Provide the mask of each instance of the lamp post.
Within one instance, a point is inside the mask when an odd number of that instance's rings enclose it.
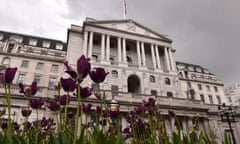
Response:
[[[231,106],[226,106],[226,105],[224,102],[221,107],[221,105],[218,106],[219,115],[221,116],[221,121],[224,122],[228,122],[228,124],[232,138],[233,144],[236,144],[236,142],[233,131],[231,123],[234,122],[235,122],[235,117],[234,119],[235,115],[235,110],[234,112]]]

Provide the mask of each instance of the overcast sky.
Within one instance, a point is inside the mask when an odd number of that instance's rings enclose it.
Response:
[[[127,4],[127,18],[131,19],[159,33],[168,35],[173,41],[173,46],[176,50],[176,60],[201,65],[207,68],[226,84],[236,83],[240,81],[240,49],[239,45],[240,39],[240,0],[126,0]],[[47,37],[66,41],[67,29],[72,24],[81,25],[86,16],[101,20],[118,19],[123,19],[123,9],[122,0],[0,0],[0,29],[8,31],[28,34]]]

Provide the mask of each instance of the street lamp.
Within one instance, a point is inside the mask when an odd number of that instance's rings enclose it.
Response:
[[[108,107],[110,110],[111,111],[118,111],[120,106],[120,105],[116,100],[112,98],[108,103]]]
[[[226,105],[224,102],[221,107],[221,105],[218,106],[219,115],[221,116],[221,121],[224,122],[228,122],[229,127],[233,142],[233,144],[236,144],[236,142],[233,131],[231,123],[234,122],[235,122],[235,113],[237,112],[233,111],[233,110],[231,106],[226,106]]]

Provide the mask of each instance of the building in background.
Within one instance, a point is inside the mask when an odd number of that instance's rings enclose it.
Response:
[[[193,128],[193,118],[199,117],[199,128],[207,133],[210,129],[214,130],[219,138],[220,143],[224,132],[228,128],[226,123],[221,123],[217,111],[217,105],[225,101],[225,96],[223,92],[223,85],[221,81],[217,80],[216,76],[210,73],[207,69],[197,65],[189,64],[175,61],[175,54],[176,50],[172,48],[172,40],[164,35],[155,32],[132,20],[116,20],[98,21],[87,17],[82,26],[72,25],[68,30],[67,43],[51,39],[0,31],[0,61],[2,70],[6,67],[18,67],[18,71],[14,80],[13,94],[12,99],[13,111],[12,115],[15,120],[21,121],[20,107],[26,107],[27,104],[24,97],[19,93],[16,85],[20,82],[28,85],[33,81],[37,81],[41,88],[35,97],[43,97],[46,99],[53,99],[57,92],[52,88],[63,74],[64,67],[63,63],[66,59],[72,67],[76,68],[76,62],[79,57],[84,54],[91,59],[92,68],[103,67],[110,73],[100,88],[105,91],[106,97],[109,101],[113,98],[120,103],[122,127],[126,127],[126,112],[128,109],[141,104],[143,100],[150,98],[155,98],[157,103],[161,109],[161,113],[165,119],[166,127],[170,135],[175,128],[174,119],[168,116],[168,110],[172,110],[176,112],[177,116],[181,123],[184,132],[187,132]],[[87,102],[91,103],[95,106],[102,103],[92,95]],[[239,123],[234,123],[234,130],[236,137],[240,140],[239,134],[240,127]],[[88,78],[81,84],[94,88],[97,86]],[[0,106],[6,106],[3,88],[1,88]],[[40,114],[49,116],[52,114],[44,107]],[[77,109],[74,101],[69,104],[72,110]],[[88,120],[94,120],[94,115],[87,115]],[[35,118],[33,113],[32,118]]]
[[[236,83],[237,84],[231,84],[233,85],[226,86],[224,90],[226,98],[226,103],[230,105],[236,106],[240,106],[240,84]]]

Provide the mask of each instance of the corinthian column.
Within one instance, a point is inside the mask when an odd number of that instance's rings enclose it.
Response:
[[[141,59],[140,46],[140,42],[138,40],[136,44],[137,46],[137,54],[138,62],[138,66],[141,66]]]
[[[105,36],[103,33],[101,36],[101,61],[104,61],[105,57]]]
[[[121,50],[121,39],[122,38],[118,37],[118,63],[121,63],[122,59]]]
[[[88,55],[89,58],[93,57],[92,56],[93,42],[93,32],[90,32],[89,46]]]
[[[126,58],[126,39],[124,37],[122,43],[123,43],[122,48],[123,46],[123,62],[126,63],[127,63]]]
[[[155,49],[157,62],[157,66],[160,70],[161,69],[161,65],[160,61],[159,50],[157,45],[155,45]]]
[[[152,60],[154,70],[156,67],[156,58],[154,52],[155,54],[154,46],[155,45],[151,44],[151,50]]]
[[[170,66],[168,52],[167,47],[164,48],[165,62],[167,71],[170,71]]]
[[[87,56],[87,50],[88,36],[88,32],[86,30],[84,33],[83,49],[83,55]]]
[[[145,54],[144,43],[142,41],[141,44],[142,58],[143,65],[145,68],[146,64],[146,59]]]
[[[106,46],[106,60],[109,61],[110,59],[110,37],[111,36],[107,35]]]

